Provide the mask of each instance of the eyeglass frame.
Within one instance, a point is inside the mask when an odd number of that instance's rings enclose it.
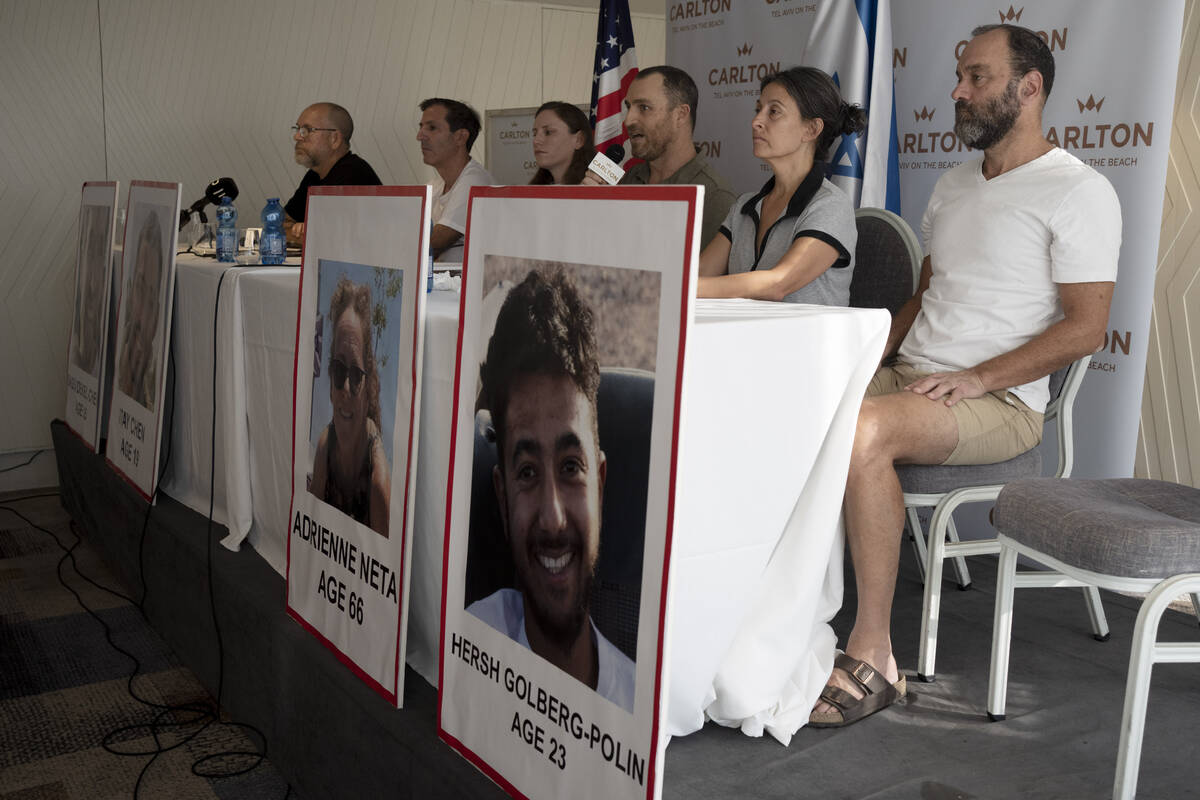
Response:
[[[311,133],[319,131],[332,132],[338,131],[338,128],[321,128],[304,125],[300,126],[294,125],[290,127],[294,137],[298,134],[301,140],[306,140]],[[301,132],[303,131],[308,131],[305,133]]]

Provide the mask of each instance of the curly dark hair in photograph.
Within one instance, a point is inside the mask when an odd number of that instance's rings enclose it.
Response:
[[[591,308],[582,298],[575,284],[559,268],[543,271],[533,270],[509,292],[498,314],[494,331],[489,342],[485,361],[480,366],[483,406],[489,409],[496,434],[498,453],[503,454],[507,406],[512,387],[519,378],[530,375],[564,376],[569,378],[586,397],[592,410],[593,433],[596,437],[596,406],[600,372],[595,335],[595,316]],[[504,467],[502,454],[499,464]]]

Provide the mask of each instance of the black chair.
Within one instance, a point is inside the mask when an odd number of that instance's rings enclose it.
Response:
[[[884,209],[866,207],[856,210],[855,217],[858,236],[855,254],[855,266],[850,289],[850,306],[858,308],[887,308],[893,316],[915,292],[919,279],[922,260],[922,251],[914,233],[901,217]]]
[[[604,367],[597,398],[600,445],[607,459],[607,475],[602,508],[602,524],[599,560],[590,603],[591,618],[601,633],[633,660],[636,656],[647,496],[654,383],[654,374],[641,370]],[[464,607],[502,588],[514,586],[514,570],[508,545],[503,535],[499,511],[492,483],[492,472],[497,460],[490,415],[486,409],[476,413],[466,584]]]

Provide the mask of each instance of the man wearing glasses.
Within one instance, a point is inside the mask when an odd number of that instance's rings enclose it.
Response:
[[[293,127],[294,155],[296,162],[308,169],[296,191],[285,206],[284,229],[288,243],[298,245],[303,242],[307,193],[310,186],[367,185],[381,185],[380,180],[373,169],[364,159],[350,152],[350,142],[354,127],[351,116],[346,109],[334,103],[323,102],[311,105],[304,110]]]

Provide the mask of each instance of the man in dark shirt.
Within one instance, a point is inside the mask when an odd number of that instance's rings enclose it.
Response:
[[[381,181],[368,163],[360,157],[350,152],[350,142],[353,131],[353,120],[346,109],[334,103],[323,102],[311,105],[302,112],[293,128],[294,154],[296,162],[309,168],[296,191],[285,206],[284,229],[288,243],[299,244],[303,242],[307,195],[309,187],[327,185],[380,185]]]

